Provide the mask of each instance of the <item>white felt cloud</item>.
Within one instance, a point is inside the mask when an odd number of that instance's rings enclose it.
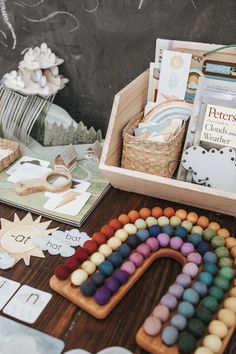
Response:
[[[52,234],[52,238],[53,237],[59,241],[63,242],[73,247],[82,246],[83,246],[84,242],[90,239],[90,237],[85,232],[81,232],[77,229],[71,229],[73,230],[62,231],[58,230],[53,232]]]
[[[19,334],[15,333],[11,335],[10,335],[3,339],[0,339],[0,353],[9,354],[15,353],[20,354],[30,353],[31,354],[43,354],[43,353],[38,347],[36,342],[31,336],[23,334]]]
[[[205,184],[210,187],[232,192],[236,192],[236,151],[232,148],[225,147],[219,150],[213,148],[208,151],[203,148],[199,146],[192,146],[186,150],[183,155],[182,162],[183,167],[188,170],[193,172],[193,180],[197,183],[201,184]]]
[[[59,255],[59,254],[63,257],[68,257],[72,256],[75,252],[75,249],[68,244],[57,239],[51,236],[49,236],[45,238],[37,237],[33,237],[32,235],[32,243],[39,247],[44,251],[48,251],[51,255]]]
[[[99,354],[132,354],[132,352],[131,352],[125,348],[120,346],[112,346],[114,347],[109,347],[102,350],[96,353]],[[69,351],[68,351],[63,354],[91,354],[91,353],[83,349],[74,349]]]
[[[1,252],[0,255],[0,269],[8,269],[12,267],[13,267],[13,266],[16,262],[17,261],[6,252]]]

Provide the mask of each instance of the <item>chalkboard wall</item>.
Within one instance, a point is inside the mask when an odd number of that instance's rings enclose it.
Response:
[[[89,126],[101,128],[104,134],[107,127],[114,94],[149,66],[149,62],[154,59],[156,37],[162,38],[199,41],[229,44],[236,43],[236,0],[93,0],[0,0],[0,76],[16,67],[23,49],[46,42],[57,55],[66,60],[61,69],[64,75],[70,79],[70,83],[56,98],[55,102],[67,110],[77,121],[82,120]]]

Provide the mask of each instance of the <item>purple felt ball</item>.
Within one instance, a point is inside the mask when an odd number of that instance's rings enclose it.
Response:
[[[168,290],[169,293],[173,295],[178,299],[180,299],[182,297],[184,290],[183,286],[179,284],[175,283],[176,284],[171,285]]]
[[[111,293],[112,294],[116,293],[118,290],[120,286],[120,285],[117,279],[114,278],[110,278],[105,281],[105,286]]]
[[[185,288],[189,287],[189,285],[190,285],[192,281],[190,276],[186,274],[181,273],[181,274],[178,275],[176,279],[176,283],[180,284],[181,285]]]
[[[202,258],[200,254],[196,252],[192,252],[194,253],[190,253],[187,257],[188,262],[191,262],[197,264],[195,265],[200,265],[202,262]]]
[[[105,287],[102,287],[97,289],[95,295],[95,299],[96,303],[100,305],[104,305],[108,303],[110,299],[111,295],[110,291]]]
[[[120,284],[120,285],[124,284],[128,281],[129,277],[129,273],[126,271],[119,269],[118,270],[114,272],[113,277],[118,280],[118,281]]]
[[[175,309],[177,305],[177,300],[175,296],[171,294],[168,293],[161,298],[160,304],[165,305],[171,310]]]
[[[141,256],[143,255],[137,252],[133,252],[129,257],[129,261],[131,261],[136,267],[140,267],[143,264],[144,258],[145,257]]]
[[[149,257],[150,253],[151,252],[149,247],[147,247],[149,246],[145,244],[141,244],[137,247],[136,251],[137,249],[137,252],[141,254],[145,259]]]
[[[158,240],[154,237],[151,237],[147,239],[146,244],[150,249],[153,252],[157,251],[159,248],[159,244]]]
[[[176,236],[177,237],[172,237],[170,241],[170,247],[175,250],[179,250],[182,246],[183,245],[183,241],[180,237]]]
[[[121,267],[121,270],[123,270],[127,272],[130,276],[134,274],[136,270],[136,266],[134,265],[135,264],[129,261],[127,261],[123,263]]]
[[[181,253],[185,256],[187,256],[195,250],[193,245],[190,243],[184,243],[182,247],[181,248]]]
[[[160,233],[157,237],[158,240],[161,247],[165,247],[169,245],[170,239],[169,235],[165,233]]]

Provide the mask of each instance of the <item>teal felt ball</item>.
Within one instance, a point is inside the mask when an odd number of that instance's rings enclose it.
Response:
[[[198,277],[198,280],[201,282],[205,283],[208,286],[206,287],[210,287],[213,283],[213,277],[210,273],[206,272],[201,272]]]
[[[193,316],[194,312],[194,306],[190,303],[186,301],[184,301],[180,303],[177,310],[177,313],[183,316],[187,319],[191,318]]]
[[[188,302],[192,304],[192,305],[196,305],[199,302],[200,298],[198,294],[194,289],[190,288],[185,290],[183,296],[183,300]]]

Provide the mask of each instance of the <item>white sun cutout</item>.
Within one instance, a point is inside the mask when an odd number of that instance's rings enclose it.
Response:
[[[41,222],[41,215],[35,220],[33,220],[32,216],[29,212],[21,221],[15,213],[13,222],[2,218],[1,218],[0,241],[0,252],[6,252],[15,259],[15,264],[22,259],[27,266],[30,264],[30,257],[33,256],[43,258],[45,257],[44,254],[40,248],[31,242],[33,237],[35,236],[44,238],[54,231],[58,228],[51,229],[47,229],[51,221]]]

